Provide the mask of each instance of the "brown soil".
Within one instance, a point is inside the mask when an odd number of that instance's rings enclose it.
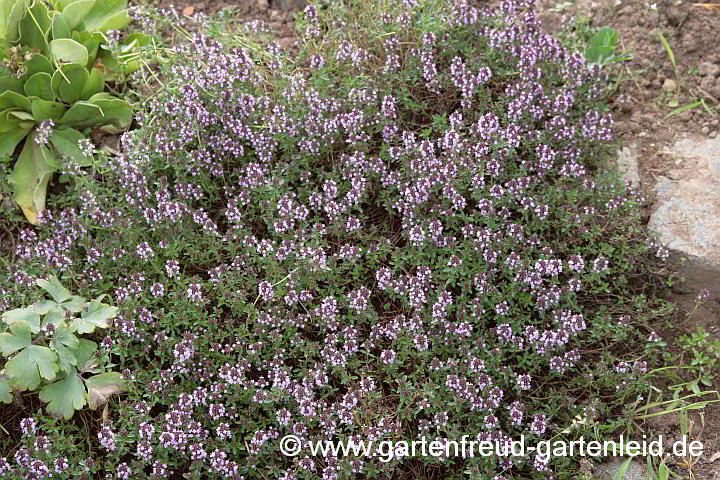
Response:
[[[677,263],[681,281],[666,291],[666,298],[671,301],[678,307],[670,328],[658,328],[658,332],[670,346],[671,351],[680,359],[679,364],[688,365],[692,359],[692,355],[673,345],[673,339],[702,327],[716,339],[720,337],[720,271],[709,267],[697,259],[684,259],[678,255],[673,255],[673,261]],[[689,440],[697,440],[703,443],[703,455],[697,458],[683,458],[669,457],[668,464],[672,470],[686,478],[701,480],[717,480],[720,476],[720,407],[720,403],[709,404],[705,409],[692,412],[690,416]],[[675,413],[647,419],[643,425],[643,430],[649,437],[664,436],[666,446],[680,438],[679,416]],[[716,371],[710,388],[701,386],[702,391],[717,389],[720,384],[720,371]],[[677,382],[662,378],[656,386],[667,391],[666,387]],[[720,396],[717,392],[691,401],[718,400]],[[704,289],[710,294],[703,302],[697,302],[698,292]],[[680,375],[685,382],[695,379],[688,375]],[[686,390],[681,395],[689,395],[690,391]]]
[[[267,23],[275,35],[279,45],[284,48],[290,47],[297,37],[293,27],[294,15],[306,6],[305,0],[180,0],[174,5],[169,5],[162,0],[138,0],[131,3],[176,9],[186,27],[192,28],[193,21],[227,8],[231,13],[234,22],[238,25],[255,20],[260,20]]]
[[[616,125],[616,135],[625,142],[638,144],[641,179],[649,186],[653,186],[656,177],[676,167],[673,158],[662,151],[679,138],[690,136],[720,136],[720,118],[717,111],[720,101],[720,50],[717,46],[720,28],[720,7],[705,8],[692,1],[678,0],[639,1],[633,0],[607,0],[603,1],[577,0],[575,5],[558,12],[559,0],[540,0],[542,24],[551,30],[570,23],[572,18],[582,16],[592,18],[592,26],[611,26],[619,32],[623,52],[632,54],[632,60],[613,68],[612,73],[622,79],[610,99]],[[675,107],[670,106],[674,100],[678,106],[688,105],[701,99],[715,112],[710,113],[700,106],[689,111],[665,118]],[[676,72],[659,36],[660,32],[666,38],[673,52],[677,68]]]

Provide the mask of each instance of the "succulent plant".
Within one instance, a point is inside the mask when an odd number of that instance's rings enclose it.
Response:
[[[45,208],[46,188],[52,174],[60,168],[64,158],[69,158],[79,165],[88,165],[92,160],[77,143],[85,138],[83,129],[96,127],[114,134],[128,128],[132,118],[132,108],[126,101],[105,92],[105,76],[122,65],[107,46],[106,32],[123,28],[129,23],[126,0],[55,0],[49,3],[37,0],[0,0],[0,48],[5,70],[0,72],[0,158],[12,156],[17,146],[25,139],[24,147],[9,178],[14,190],[14,199],[32,224],[38,223],[37,215]],[[137,35],[127,40],[130,48],[143,39]]]

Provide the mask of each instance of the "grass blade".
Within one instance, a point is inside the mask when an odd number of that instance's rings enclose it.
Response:
[[[670,117],[693,109],[704,104],[703,103],[702,101],[697,101],[690,104],[684,105],[674,109],[665,116],[666,119]]]
[[[631,462],[632,461],[632,457],[630,457],[622,463],[622,464],[615,473],[614,478],[614,480],[623,480]]]
[[[674,69],[676,69],[676,63],[673,51],[664,35],[663,36],[662,32],[658,32],[658,36],[659,36],[661,42],[669,57]]]

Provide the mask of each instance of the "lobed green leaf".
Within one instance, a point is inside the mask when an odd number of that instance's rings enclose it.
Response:
[[[81,334],[94,332],[95,328],[109,328],[108,321],[115,317],[119,308],[100,302],[96,298],[87,303],[87,310],[83,310],[80,318],[75,318],[71,327],[71,331],[76,331]]]
[[[7,404],[11,403],[13,398],[12,393],[12,389],[5,375],[0,374],[0,402]]]
[[[30,390],[35,390],[40,384],[43,379],[50,381],[55,380],[58,370],[57,355],[50,348],[36,345],[29,345],[5,364],[5,372],[8,377],[9,383],[13,389],[21,391]]]
[[[48,403],[46,408],[51,415],[69,420],[74,414],[75,410],[80,410],[86,403],[86,391],[81,378],[76,371],[67,375],[63,378],[50,384],[44,386],[40,392],[39,397],[41,401]]]
[[[4,312],[1,319],[7,324],[11,326],[15,323],[23,323],[27,325],[32,333],[38,333],[40,330],[40,315],[34,311],[32,307],[28,307],[24,308],[19,308]]]
[[[61,303],[71,299],[72,295],[70,291],[62,285],[55,275],[51,275],[46,279],[40,279],[36,280],[36,284],[50,295],[56,303]]]
[[[15,322],[10,325],[10,332],[5,332],[0,335],[0,353],[6,357],[26,347],[31,344],[31,332],[28,324],[21,322]]]

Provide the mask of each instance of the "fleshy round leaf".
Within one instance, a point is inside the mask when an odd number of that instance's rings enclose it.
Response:
[[[71,37],[71,29],[69,26],[63,13],[58,13],[53,16],[51,30],[53,39],[63,39]]]
[[[132,120],[132,109],[126,101],[116,98],[104,93],[100,93],[92,96],[88,101],[76,102],[65,114],[58,123],[80,129],[90,127],[109,126],[113,128],[117,131],[121,131],[127,128]]]
[[[34,119],[38,122],[43,120],[50,119],[57,122],[60,119],[67,109],[67,107],[61,103],[54,101],[50,101],[39,99],[33,99],[32,102],[31,109]]]
[[[38,145],[35,141],[36,133],[31,133],[28,138],[11,174],[8,179],[12,185],[14,194],[13,199],[21,208],[27,220],[32,224],[38,224],[37,216],[45,207],[46,191],[48,183],[56,168],[51,162],[56,161],[54,155],[46,146]]]
[[[44,53],[48,51],[48,37],[51,26],[51,21],[48,10],[44,3],[35,1],[27,11],[25,16],[20,21],[18,27],[20,44]]]
[[[14,116],[10,115],[10,113],[18,109],[14,108],[10,108],[0,111],[0,132],[4,133],[9,132],[18,128],[20,121]]]
[[[8,116],[12,116],[20,120],[34,122],[34,118],[31,113],[25,111],[19,110],[14,110],[16,111],[11,111]]]
[[[50,381],[55,380],[58,371],[57,356],[50,348],[36,345],[29,345],[5,364],[5,372],[8,377],[9,382],[13,389],[21,391],[36,389],[40,384],[42,379]]]
[[[25,95],[17,93],[13,91],[8,90],[0,94],[0,109],[4,109],[14,107],[20,109],[24,111],[31,111],[31,102]]]
[[[74,414],[75,410],[80,410],[86,403],[86,391],[81,378],[75,371],[65,377],[51,384],[44,386],[39,394],[40,400],[47,403],[47,411],[55,417],[62,417],[68,421]]]
[[[96,126],[102,121],[103,117],[102,109],[98,106],[85,101],[80,101],[74,103],[67,111],[60,120],[59,124],[77,128],[84,128],[87,126]]]
[[[57,9],[63,12],[69,5],[79,0],[54,0],[54,4]]]
[[[33,0],[19,0],[10,4],[10,8],[4,7],[2,12],[5,22],[4,30],[6,40],[13,42],[17,42],[19,38],[19,24],[21,19],[26,15],[27,7],[31,4]]]
[[[66,103],[71,104],[77,102],[81,97],[82,91],[87,81],[89,74],[86,68],[78,64],[68,64],[55,71],[52,78],[52,86],[54,94]]]
[[[86,100],[98,93],[103,92],[105,85],[105,81],[103,73],[97,68],[93,68],[83,89],[81,96],[82,99]]]
[[[81,24],[82,29],[89,31],[98,31],[105,32],[109,30],[121,30],[131,22],[127,10],[127,0],[103,0],[96,2],[91,11],[86,15]]]
[[[29,75],[31,76],[37,73],[43,72],[52,75],[55,69],[49,59],[44,55],[39,53],[35,53],[26,64],[26,68]]]
[[[24,91],[27,96],[34,96],[47,101],[55,101],[55,96],[51,87],[51,75],[44,72],[39,72],[30,77],[26,82],[24,86]]]
[[[15,77],[11,75],[2,75],[0,78],[0,93],[9,90],[21,94],[23,93],[23,80]]]
[[[0,157],[10,157],[19,143],[30,133],[31,129],[29,128],[26,129],[18,128],[7,132],[0,133]]]
[[[15,0],[2,0],[0,3],[0,33],[4,33],[6,29],[8,20]]]
[[[7,108],[7,109],[0,111],[0,132],[5,133],[18,128],[19,121],[14,117],[9,114],[16,109],[12,108]]]
[[[127,385],[121,374],[117,372],[107,372],[85,379],[85,383],[88,391],[88,405],[90,409],[95,409],[100,406],[104,405],[107,401],[110,395],[123,393],[127,391]]]
[[[99,46],[105,41],[102,34],[98,32],[74,31],[72,35],[72,39],[82,44],[87,49],[89,58],[86,67],[90,68],[95,62],[97,57]]]
[[[69,3],[62,9],[63,14],[65,17],[70,29],[74,29],[83,21],[85,17],[92,9],[96,2],[96,0],[77,0]]]
[[[78,165],[85,166],[92,164],[92,158],[86,155],[79,146],[78,142],[86,137],[77,130],[67,127],[61,127],[54,130],[53,134],[48,138],[59,154],[73,159]]]
[[[5,332],[0,335],[0,351],[3,356],[7,357],[13,353],[22,349],[31,344],[31,332],[29,327],[26,323],[20,322],[16,322],[10,325],[10,332]]]
[[[59,62],[75,64],[82,66],[88,65],[88,53],[87,48],[78,42],[69,38],[54,39],[50,43],[50,49],[54,59]]]

